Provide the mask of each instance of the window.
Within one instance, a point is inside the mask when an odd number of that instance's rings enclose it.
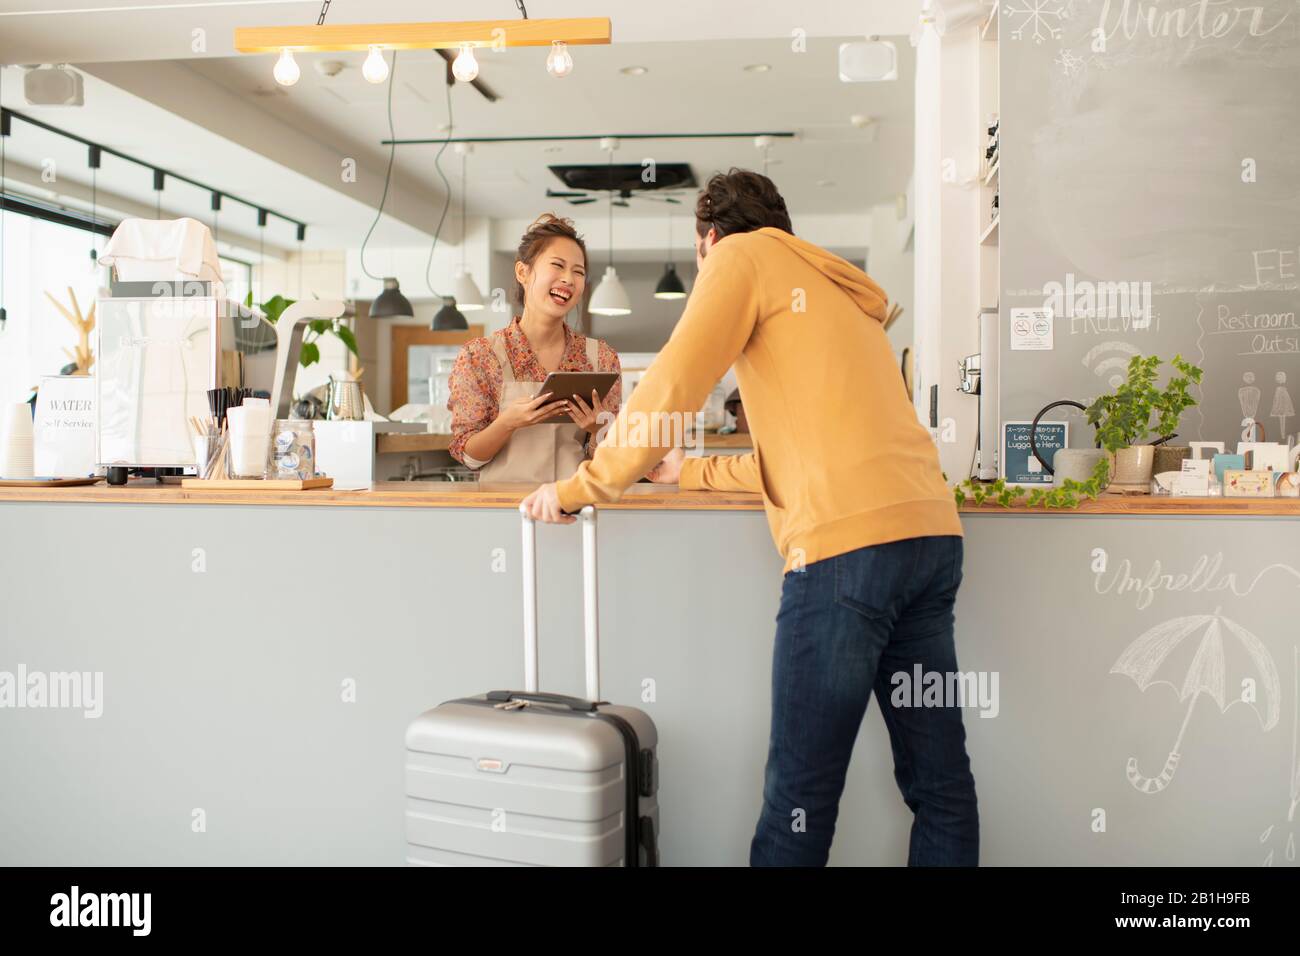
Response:
[[[83,316],[89,313],[100,285],[108,282],[108,270],[91,265],[92,234],[82,229],[11,212],[0,212],[4,219],[3,301],[9,320],[0,335],[0,403],[26,402],[44,375],[57,375],[73,359],[63,350],[73,351],[78,342],[78,333],[46,297],[46,291],[71,312],[70,286]],[[222,257],[220,263],[228,297],[241,302],[251,287],[251,264]],[[101,236],[93,236],[94,247],[102,249],[107,240]]]
[[[0,402],[11,403],[26,401],[43,375],[56,375],[72,360],[64,350],[73,351],[78,341],[78,333],[45,296],[46,291],[71,311],[70,286],[84,317],[92,306],[103,270],[91,265],[92,235],[87,231],[10,212],[0,212],[4,216],[3,302],[9,318],[0,336]],[[106,240],[95,235],[94,244],[101,248]]]

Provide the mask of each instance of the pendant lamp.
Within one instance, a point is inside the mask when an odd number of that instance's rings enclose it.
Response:
[[[617,274],[614,264],[613,205],[615,194],[612,179],[612,165],[613,151],[617,146],[617,139],[610,138],[601,142],[609,153],[609,164],[611,171],[609,178],[610,193],[609,204],[609,237],[610,263],[592,297],[589,309],[592,314],[611,316],[627,315],[632,312],[629,298]]]

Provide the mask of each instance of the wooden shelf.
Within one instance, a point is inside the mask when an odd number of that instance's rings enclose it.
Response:
[[[375,483],[366,490],[319,489],[307,492],[295,491],[195,491],[175,485],[160,485],[149,478],[120,487],[102,485],[60,488],[0,488],[0,505],[10,502],[78,503],[122,503],[158,505],[252,505],[267,506],[516,509],[521,501],[536,488],[536,483],[393,481]],[[619,502],[597,506],[603,510],[660,510],[763,511],[763,502],[760,494],[695,490],[683,491],[676,486],[639,483],[628,488]]]
[[[451,435],[430,433],[382,433],[376,436],[376,453],[381,454],[414,453],[449,449]]]
[[[980,245],[997,245],[998,241],[998,232],[1000,217],[995,217],[981,235],[980,240]]]
[[[969,501],[960,507],[960,512],[982,515],[1006,514],[1063,517],[1087,515],[1177,515],[1186,516],[1209,515],[1236,515],[1300,517],[1300,498],[1266,498],[1262,499],[1211,497],[1183,497],[1140,495],[1113,495],[1103,494],[1100,498],[1084,501],[1075,509],[1057,509],[1016,507],[1004,508],[995,504],[975,505]]]
[[[451,436],[446,434],[420,433],[382,433],[376,436],[376,454],[411,454],[430,451],[443,451],[449,448]],[[704,449],[741,449],[753,447],[753,441],[749,433],[725,434],[706,434],[704,441]]]

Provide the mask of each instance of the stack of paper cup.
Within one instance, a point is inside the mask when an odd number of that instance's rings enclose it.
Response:
[[[34,477],[33,465],[34,447],[32,415],[32,407],[26,403],[5,404],[0,419],[0,479],[29,479]]]
[[[242,404],[228,409],[226,415],[229,431],[231,476],[237,478],[265,478],[269,451],[271,420],[271,411],[269,401],[265,399],[247,398]]]

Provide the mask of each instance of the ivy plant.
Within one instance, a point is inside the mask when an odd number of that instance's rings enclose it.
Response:
[[[1007,485],[1004,479],[989,483],[972,481],[967,479],[953,488],[955,500],[959,506],[969,501],[978,506],[993,502],[1005,508],[1016,506],[1029,508],[1064,509],[1076,508],[1083,500],[1096,499],[1105,488],[1109,479],[1109,460],[1103,457],[1097,463],[1090,477],[1082,482],[1067,478],[1060,487],[1026,489]]]
[[[1163,439],[1173,435],[1183,412],[1197,403],[1188,390],[1192,385],[1201,383],[1202,370],[1176,355],[1171,363],[1175,371],[1163,389],[1156,388],[1155,383],[1162,360],[1157,356],[1134,355],[1130,361],[1126,378],[1113,393],[1100,396],[1086,409],[1087,421],[1095,427],[1097,439],[1102,448],[1112,453],[1122,448],[1144,443],[1151,433],[1151,416],[1157,415],[1156,434]]]

